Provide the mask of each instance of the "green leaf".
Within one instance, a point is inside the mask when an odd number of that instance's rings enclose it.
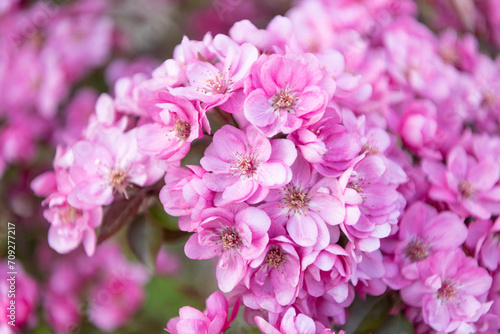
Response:
[[[378,297],[371,296],[367,296],[365,301],[361,297],[356,297],[353,303],[349,308],[350,314],[348,319],[344,327],[345,332],[348,334],[367,334],[371,333],[380,327],[388,317],[389,313],[394,303],[388,295],[376,296]]]
[[[253,328],[243,333],[248,334],[261,334],[262,332],[256,327]]]
[[[49,334],[53,333],[53,331],[47,324],[43,323],[41,324],[40,324],[35,328],[31,330],[31,333],[34,334]]]
[[[159,201],[155,201],[155,203],[149,207],[149,211],[150,217],[157,223],[162,227],[167,230],[175,231],[179,231],[178,224],[178,217],[173,217],[167,214]]]
[[[144,310],[144,314],[153,319],[157,319],[165,324],[167,323],[169,319],[179,316],[179,309],[184,306],[188,305],[196,308],[202,311],[205,307],[205,302],[204,298],[189,291],[189,286],[175,279],[163,277],[154,277],[148,284],[146,287],[148,297],[145,303]]]
[[[134,218],[127,231],[127,238],[130,248],[139,261],[146,265],[150,272],[154,272],[155,270],[156,258],[162,243],[163,236],[162,235],[162,228],[157,224],[147,219],[145,215],[142,214]]]
[[[155,203],[150,206],[148,213],[149,213],[148,218],[149,219],[163,228],[163,241],[169,242],[173,242],[178,241],[182,239],[186,239],[191,234],[186,232],[179,230],[178,223],[178,218],[170,216],[165,212],[163,207],[159,201],[155,201]]]
[[[393,315],[389,316],[385,322],[373,333],[375,334],[414,334],[414,329],[412,325],[401,313],[397,315]]]

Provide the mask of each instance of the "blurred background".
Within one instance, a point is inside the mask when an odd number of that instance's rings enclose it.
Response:
[[[296,3],[291,0],[54,0],[33,1],[21,0],[0,0],[0,251],[2,258],[1,279],[5,281],[7,270],[7,223],[15,224],[17,280],[17,333],[160,333],[170,318],[178,316],[179,308],[188,304],[203,311],[206,298],[217,289],[212,261],[191,261],[184,256],[183,247],[189,235],[178,230],[175,219],[165,214],[159,201],[152,199],[149,208],[131,221],[118,216],[113,237],[102,242],[93,258],[89,258],[81,248],[66,255],[59,255],[48,246],[47,235],[49,224],[43,216],[42,198],[36,197],[29,185],[35,177],[51,169],[58,144],[71,142],[81,129],[80,124],[92,114],[99,93],[111,92],[119,77],[147,74],[166,59],[171,58],[175,46],[180,43],[184,35],[190,39],[201,40],[206,32],[226,34],[234,22],[249,18],[258,28],[264,28],[275,15],[284,15]],[[492,57],[498,54],[500,43],[499,19],[492,15],[493,1],[418,0],[419,19],[437,32],[451,26],[460,32],[472,33],[479,39],[481,49]],[[259,332],[239,320],[232,325],[230,333]],[[3,310],[6,302],[6,284],[0,284],[0,304]],[[0,333],[11,333],[11,328],[0,322]]]

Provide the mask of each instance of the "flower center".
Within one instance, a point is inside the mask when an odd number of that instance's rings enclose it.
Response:
[[[430,246],[422,241],[422,240],[418,238],[414,238],[416,239],[411,240],[408,244],[404,250],[404,252],[407,258],[412,262],[418,262],[423,260],[429,256],[429,254]]]
[[[126,192],[126,188],[129,186],[128,181],[128,177],[127,172],[120,168],[114,168],[109,172],[108,179],[110,183],[114,190],[115,191],[121,194],[123,194],[128,200],[128,196]]]
[[[221,234],[221,239],[224,250],[228,250],[236,248],[238,248],[242,245],[242,241],[235,227],[228,227],[224,229],[223,230]]]
[[[70,205],[68,204],[65,208],[61,210],[60,215],[60,217],[63,223],[65,223],[74,224],[78,218],[79,219],[82,215],[82,211],[78,209],[76,209]]]
[[[249,178],[253,177],[256,173],[261,162],[252,154],[248,155],[244,155],[237,153],[235,155],[237,161],[229,169],[240,176],[245,178]]]
[[[191,130],[191,126],[189,123],[182,120],[178,119],[175,124],[174,127],[174,131],[176,136],[179,140],[186,141],[188,138],[190,134]]]
[[[469,199],[473,196],[474,192],[474,190],[470,182],[466,180],[461,180],[458,185],[458,190],[461,195],[463,199]]]
[[[439,51],[439,53],[444,62],[454,66],[458,64],[460,58],[459,57],[453,48],[449,47],[442,47]]]
[[[214,79],[206,79],[207,86],[203,89],[205,93],[206,94],[210,93],[214,95],[221,94],[225,94],[230,91],[230,87],[231,80],[227,80],[223,78],[222,74],[218,74]]]
[[[352,180],[348,182],[347,187],[355,190],[362,198],[364,203],[367,197],[366,196],[364,193],[363,187],[365,184],[366,183],[362,180],[365,178],[357,178],[355,177],[350,179]],[[370,184],[370,182],[367,183]]]
[[[296,186],[289,185],[284,188],[285,193],[282,201],[283,207],[287,207],[289,210],[289,214],[292,210],[295,214],[297,212],[300,214],[306,212],[309,208],[308,204],[310,203],[311,199],[309,195],[309,191],[306,191]]]
[[[455,287],[456,285],[454,281],[447,279],[445,279],[442,284],[442,287],[438,290],[437,295],[438,293],[438,298],[444,300],[444,301],[448,301],[457,299],[458,295],[458,293]]]
[[[266,264],[274,268],[276,268],[280,266],[285,262],[286,258],[286,254],[281,247],[275,245],[271,245],[267,253],[266,253],[265,260],[264,260]]]
[[[298,99],[289,88],[285,88],[287,89],[281,90],[274,96],[272,101],[272,105],[275,111],[284,111],[292,113],[294,113],[293,110],[295,107],[297,103]]]
[[[381,152],[376,145],[373,145],[369,143],[365,143],[362,148],[361,151],[361,153],[366,153],[367,156],[376,154],[381,153]]]
[[[484,91],[482,95],[481,107],[487,109],[493,109],[496,105],[498,101],[498,100],[497,96],[489,89],[488,89]]]

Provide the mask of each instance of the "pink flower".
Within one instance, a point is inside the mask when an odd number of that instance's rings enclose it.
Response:
[[[77,252],[58,258],[51,258],[51,263],[56,263],[50,270],[51,274],[44,297],[44,306],[47,320],[56,333],[66,334],[80,327],[84,312],[92,324],[96,326],[102,331],[111,331],[125,324],[136,311],[142,306],[143,298],[143,287],[150,277],[143,266],[127,260],[118,244],[107,242],[99,247],[94,257],[89,258],[82,252]]]
[[[481,331],[490,334],[496,334],[500,329],[500,272],[497,271],[492,274],[493,283],[488,295],[490,301],[494,301],[488,313],[484,314],[480,320],[480,322],[487,323],[487,330]]]
[[[471,240],[467,239],[467,243],[471,250],[475,251],[476,257],[484,267],[494,272],[500,265],[500,218],[497,218],[494,224],[489,220],[478,220],[470,223],[469,228],[469,232],[472,236]]]
[[[478,298],[489,290],[492,283],[492,279],[485,269],[479,267],[474,259],[466,257],[461,250],[437,252],[426,260],[426,266],[421,268],[420,279],[401,290],[401,295],[404,302],[412,306],[421,307],[424,321],[437,331],[452,332],[463,324],[470,324],[476,321],[490,309],[492,302],[482,303]]]
[[[439,162],[428,160],[423,161],[422,167],[432,185],[429,191],[429,197],[434,200],[446,202],[452,210],[465,217],[471,215],[481,219],[489,219],[492,213],[500,213],[500,208],[494,203],[500,199],[500,186],[495,186],[500,176],[500,166],[489,157],[477,162],[473,157],[467,155],[463,147],[457,145],[448,154],[446,167]]]
[[[301,266],[299,256],[293,242],[284,236],[278,236],[270,241],[261,255],[250,262],[250,267],[243,281],[248,290],[243,295],[242,299],[244,304],[248,307],[254,309],[265,309],[271,312],[283,312],[283,306],[292,304],[299,293],[301,280]]]
[[[155,272],[157,275],[168,276],[179,274],[181,267],[181,263],[178,257],[173,252],[169,251],[165,245],[160,248],[157,256],[155,264]]]
[[[44,311],[46,320],[54,331],[58,334],[66,334],[78,328],[82,318],[80,306],[82,305],[76,293],[71,291],[63,294],[58,293],[51,290],[48,290],[44,296],[43,303],[44,301]]]
[[[245,92],[247,96],[244,106],[244,113],[247,119],[267,136],[271,137],[280,132],[287,134],[297,129],[309,126],[319,121],[325,111],[328,100],[332,97],[335,87],[333,80],[325,71],[321,69],[315,56],[311,54],[302,55],[294,53],[288,53],[283,56],[279,55],[261,56],[254,64],[251,70],[250,75],[245,84]]]
[[[206,302],[207,307],[205,311],[202,312],[189,306],[182,307],[179,311],[179,317],[171,319],[167,324],[167,328],[165,330],[172,334],[212,334],[210,333],[217,334],[225,332],[229,327],[231,323],[237,315],[239,307],[239,301],[234,307],[228,320],[229,309],[228,311],[229,306],[225,296],[221,292],[217,291],[209,296]]]
[[[31,117],[23,116],[21,117],[10,117],[9,122],[0,128],[0,155],[5,162],[10,163],[25,163],[32,160],[34,158],[36,150],[36,143],[40,135],[39,130],[37,130],[35,124],[41,125],[43,128],[45,123],[41,120],[36,121],[36,117]]]
[[[319,297],[329,293],[338,303],[344,302],[348,296],[348,288],[347,283],[350,278],[352,270],[352,265],[350,256],[342,247],[336,244],[331,244],[321,251],[313,251],[303,256],[302,263],[304,274],[304,285],[303,289],[311,296]]]
[[[10,11],[14,11],[18,9],[17,8],[19,0],[7,0],[1,4],[0,7],[0,14],[3,15]]]
[[[127,188],[133,185],[144,186],[152,184],[163,176],[164,171],[154,159],[138,152],[135,128],[123,134],[118,128],[101,129],[95,141],[83,140],[76,143],[71,148],[74,158],[74,164],[70,169],[70,175],[76,184],[70,196],[76,202],[81,202],[93,205],[109,205],[113,200],[116,192],[128,199]]]
[[[221,34],[216,36],[213,40],[211,46],[218,57],[220,61],[215,64],[202,60],[189,64],[186,68],[186,74],[189,81],[189,86],[170,88],[170,92],[174,95],[184,97],[190,100],[198,100],[207,104],[207,109],[224,103],[232,96],[235,91],[243,88],[243,83],[248,75],[251,66],[258,59],[258,50],[251,44],[247,43],[240,45],[237,44],[227,36]]]
[[[473,35],[467,34],[460,38],[459,37],[456,30],[448,29],[440,34],[439,48],[438,50],[439,54],[446,64],[447,63],[467,72],[473,72],[477,64],[479,58],[478,47],[478,41]]]
[[[90,321],[102,331],[113,331],[122,326],[139,310],[142,305],[144,298],[144,292],[143,287],[147,282],[150,276],[142,265],[136,263],[128,262],[117,245],[108,243],[99,247],[95,257],[90,260],[95,261],[100,272],[92,281],[92,285],[89,291],[89,297],[87,313]]]
[[[225,125],[214,134],[213,142],[209,145],[205,152],[205,156],[200,161],[203,168],[212,173],[208,173],[203,176],[203,181],[208,188],[217,192],[214,203],[219,206],[226,203],[246,201],[253,204],[262,200],[268,193],[270,189],[274,189],[282,186],[289,182],[292,176],[290,166],[296,158],[296,149],[291,141],[284,139],[278,139],[270,141],[251,125],[247,127],[246,133],[229,125]]]
[[[260,256],[268,243],[269,238],[267,232],[272,222],[264,211],[241,204],[230,207],[232,211],[222,208],[214,208],[205,210],[201,215],[202,221],[196,233],[192,235],[185,245],[185,254],[192,259],[208,259],[220,255],[216,271],[216,275],[221,291],[229,293],[243,277],[247,269],[248,262]]]
[[[419,278],[419,267],[422,261],[439,251],[452,251],[459,248],[463,244],[467,237],[467,229],[463,221],[454,213],[445,211],[439,213],[432,207],[422,202],[417,202],[405,210],[406,212],[400,223],[399,240],[400,240],[395,249],[396,259],[402,266],[400,272],[403,277],[410,280],[414,280]]]
[[[266,203],[259,207],[267,212],[273,221],[281,225],[285,226],[292,240],[303,247],[316,246],[319,250],[324,248],[330,243],[330,234],[326,225],[334,226],[340,224],[344,220],[345,212],[341,197],[340,185],[336,179],[324,178],[312,169],[308,162],[299,155],[292,167],[293,180],[281,189],[272,190],[265,199]]]
[[[44,211],[44,218],[52,224],[48,233],[48,241],[51,248],[62,254],[67,253],[75,249],[82,243],[88,255],[92,256],[95,250],[96,242],[96,235],[94,229],[100,225],[102,220],[102,209],[99,205],[91,209],[78,209],[70,205],[65,195],[58,194],[54,194],[47,199],[44,203],[48,204],[49,208]]]
[[[26,328],[36,320],[36,307],[39,292],[37,284],[33,278],[25,272],[21,264],[17,260],[15,263],[15,269],[9,268],[13,261],[7,261],[6,257],[0,263],[0,267],[2,271],[0,275],[0,292],[2,293],[0,299],[1,314],[0,321],[0,332],[3,328],[9,328],[6,333],[10,333],[10,329],[21,328]],[[14,271],[16,274],[9,274]],[[11,326],[13,322],[15,325]]]
[[[391,224],[396,224],[401,208],[401,196],[397,191],[395,185],[388,183],[396,180],[386,180],[386,175],[390,169],[390,161],[380,154],[374,154],[363,158],[352,167],[345,171],[339,181],[344,194],[346,209],[346,216],[341,228],[349,239],[354,241],[356,246],[366,252],[372,252],[380,248],[380,239],[388,236],[391,232]]]
[[[72,81],[84,75],[88,69],[98,66],[104,63],[108,57],[111,51],[113,30],[113,23],[110,18],[104,15],[105,8],[102,4],[95,2],[80,2],[67,6],[61,7],[59,14],[56,18],[52,20],[47,30],[48,39],[45,46],[47,49],[56,50],[60,62],[59,66],[63,68],[65,73]]]
[[[283,54],[287,48],[289,48],[294,51],[302,51],[294,31],[293,24],[289,18],[278,15],[271,20],[265,29],[258,29],[253,23],[248,20],[243,20],[235,23],[229,31],[231,38],[238,43],[241,44],[248,42],[255,46],[264,53],[275,53]]]
[[[306,160],[310,162],[315,169],[324,176],[333,177],[337,177],[350,166],[354,158],[357,157],[361,150],[360,135],[356,132],[348,131],[345,126],[338,124],[340,120],[340,116],[327,108],[327,111],[322,119],[318,122],[306,128],[297,130],[291,133],[287,138],[293,141],[297,146]]]
[[[407,88],[426,98],[428,98],[436,102],[442,101],[448,97],[450,93],[450,81],[447,76],[449,69],[453,72],[453,68],[448,68],[439,56],[435,51],[437,42],[437,38],[432,34],[430,30],[413,19],[407,18],[396,20],[388,29],[384,30],[383,39],[383,43],[386,49],[388,58],[387,68],[392,79],[403,89]]]
[[[97,93],[94,89],[84,88],[78,91],[75,96],[68,105],[65,111],[66,117],[64,130],[60,132],[61,139],[57,138],[59,142],[61,142],[67,145],[71,145],[75,142],[81,139],[89,121],[90,116],[94,111],[96,107]]]
[[[301,313],[297,313],[296,309],[290,306],[283,314],[281,321],[273,325],[268,322],[259,316],[255,316],[255,321],[258,327],[263,333],[270,334],[279,334],[283,333],[290,334],[336,334],[329,329],[325,328],[325,326],[306,315]],[[337,333],[340,334],[346,334],[342,330]]]
[[[358,248],[354,248],[354,244],[349,241],[345,248],[352,258],[353,268],[351,277],[351,281],[356,288],[356,293],[363,297],[367,294],[374,295],[382,295],[387,289],[387,285],[384,280],[386,273],[386,264],[380,249],[370,252],[363,251]]]
[[[137,130],[137,139],[140,150],[149,154],[153,154],[159,159],[164,159],[168,161],[178,161],[185,157],[189,150],[191,142],[196,139],[202,137],[203,133],[202,128],[202,123],[206,121],[204,114],[200,109],[187,100],[181,97],[176,97],[165,91],[159,91],[157,95],[148,105],[148,113],[155,122],[140,126]]]
[[[475,121],[479,123],[479,129],[486,132],[497,133],[500,127],[500,100],[498,96],[500,92],[500,79],[499,81],[500,69],[498,63],[483,55],[478,56],[478,63],[474,73],[474,86],[477,90],[476,93],[476,97],[478,100],[478,104],[474,110],[473,109]]]
[[[320,297],[314,297],[307,294],[301,293],[302,296],[298,298],[293,306],[301,313],[306,315],[319,322],[324,326],[330,327],[332,323],[337,324],[344,324],[348,315],[347,308],[353,301],[355,294],[352,285],[348,285],[349,289],[348,299],[341,303],[336,302],[334,298],[330,294],[326,294]]]
[[[416,101],[411,103],[404,111],[399,124],[399,133],[404,143],[414,151],[422,156],[441,158],[441,154],[437,151],[443,143],[445,134],[443,129],[439,126],[437,118],[437,110],[435,105],[431,102],[427,100]]]
[[[49,206],[43,213],[45,219],[51,223],[48,234],[48,241],[51,248],[62,254],[67,253],[75,249],[82,243],[88,255],[93,256],[96,244],[96,235],[94,229],[98,227],[101,223],[102,217],[102,209],[100,206],[83,204],[78,201],[74,201],[68,197],[74,186],[74,182],[69,176],[67,170],[56,166],[56,171],[43,174],[34,179],[31,186],[34,191],[37,195],[49,195],[42,204]]]
[[[204,210],[213,206],[214,192],[207,188],[202,181],[203,176],[206,172],[202,167],[196,166],[189,166],[186,168],[175,166],[171,166],[167,171],[165,178],[165,185],[160,192],[159,196],[166,212],[171,215],[179,217],[179,228],[184,231],[194,232],[201,222],[201,215]]]

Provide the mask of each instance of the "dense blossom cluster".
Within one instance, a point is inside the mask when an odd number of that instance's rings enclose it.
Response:
[[[100,247],[94,257],[90,258],[82,252],[73,253],[57,261],[52,261],[55,265],[45,291],[43,300],[45,304],[46,318],[56,333],[66,333],[70,332],[79,326],[85,313],[91,323],[104,332],[114,331],[125,323],[141,307],[144,297],[143,285],[149,280],[149,275],[143,266],[128,262],[119,246],[113,243],[109,243]],[[81,300],[81,295],[84,290],[88,291],[87,300]],[[75,269],[74,262],[78,263]]]
[[[354,295],[381,295],[389,289],[400,292],[406,315],[419,333],[497,333],[500,328],[500,267],[500,64],[478,51],[478,43],[471,35],[459,36],[451,29],[436,35],[416,20],[416,5],[410,1],[344,1],[308,0],[270,22],[266,29],[259,29],[247,20],[237,22],[227,35],[207,33],[201,42],[184,38],[172,57],[153,70],[116,81],[115,95],[101,94],[88,120],[74,119],[78,132],[59,146],[53,171],[39,176],[32,184],[33,191],[46,197],[44,217],[50,222],[49,245],[59,253],[68,253],[82,244],[89,256],[96,252],[96,233],[106,208],[116,200],[128,200],[164,178],[159,197],[167,214],[179,217],[179,229],[192,233],[184,248],[190,259],[217,259],[215,274],[220,290],[244,305],[247,321],[266,333],[330,333],[332,326],[345,324]],[[228,318],[228,300],[218,291],[208,298],[205,313],[186,306],[165,328],[172,333],[222,333],[231,325],[240,303]],[[103,330],[114,329],[122,318],[104,317],[97,304],[89,316]],[[196,145],[205,147],[203,155],[195,164],[180,164]],[[141,296],[130,289],[133,306]],[[131,314],[121,310],[116,317]]]
[[[49,138],[51,131],[58,129],[56,116],[58,109],[70,95],[73,85],[87,75],[90,70],[104,64],[113,49],[115,28],[107,12],[106,2],[101,0],[81,1],[65,6],[52,5],[48,2],[38,2],[24,9],[20,1],[6,0],[0,8],[0,67],[0,98],[2,102],[0,109],[0,119],[6,120],[0,131],[0,177],[8,164],[30,162],[35,158],[37,141]],[[80,92],[75,99],[77,104],[90,106],[87,116],[92,110],[98,93],[93,90],[87,89]]]
[[[0,285],[2,314],[0,321],[0,333],[22,333],[15,328],[31,328],[38,322],[36,308],[37,304],[41,303],[44,309],[44,316],[54,333],[61,334],[74,332],[81,325],[85,318],[102,332],[112,332],[125,324],[142,306],[146,296],[144,286],[152,277],[141,264],[131,262],[125,257],[121,248],[117,243],[109,242],[99,248],[93,257],[89,257],[82,251],[77,251],[65,256],[59,256],[44,246],[38,249],[38,261],[44,264],[44,270],[52,273],[46,283],[39,285],[32,276],[26,273],[21,266],[16,267],[16,272],[13,273],[6,260],[1,263],[2,273],[2,281]],[[163,248],[158,255],[155,269],[162,275],[171,275],[178,272],[178,262]],[[15,300],[14,309],[10,300]],[[14,293],[15,299],[11,298]]]
[[[493,0],[476,1],[472,0],[453,1],[443,0],[436,0],[429,2],[423,0],[419,0],[420,5],[430,7],[432,15],[428,19],[431,26],[438,29],[451,28],[461,32],[469,31],[475,34],[479,38],[488,42],[498,50],[500,47],[500,17],[498,13],[500,9],[500,2]]]

